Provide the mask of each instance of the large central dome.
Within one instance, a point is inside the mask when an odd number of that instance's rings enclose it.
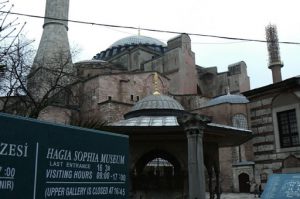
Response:
[[[138,44],[147,45],[152,45],[161,46],[165,47],[166,45],[162,42],[154,38],[138,35],[136,36],[132,36],[126,37],[115,42],[108,48],[111,48],[120,46],[131,45],[140,45]]]
[[[148,48],[155,52],[160,54],[164,52],[165,52],[166,47],[167,49],[166,44],[165,44],[157,39],[149,37],[138,35],[134,36],[131,36],[123,38],[113,43],[110,47],[103,51],[95,55],[93,59],[101,60],[105,60],[106,61],[119,54],[129,49],[129,50],[134,48],[138,46],[143,46]]]

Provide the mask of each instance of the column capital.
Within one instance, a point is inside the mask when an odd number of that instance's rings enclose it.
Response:
[[[178,119],[179,124],[184,127],[184,131],[186,132],[187,136],[188,155],[189,187],[189,198],[194,199],[205,199],[205,178],[204,169],[203,146],[203,142],[202,138],[203,134],[203,130],[205,129],[207,123],[211,121],[207,116],[201,115],[194,113],[186,114],[179,118]]]
[[[184,127],[184,131],[192,135],[193,134],[199,134],[201,130],[204,130],[207,124],[207,123],[211,122],[211,118],[205,115],[201,115],[196,113],[188,113],[190,114],[185,114],[182,116],[178,118],[179,125]]]

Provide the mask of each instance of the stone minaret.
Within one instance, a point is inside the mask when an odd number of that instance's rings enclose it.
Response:
[[[67,31],[68,31],[68,24],[69,0],[47,0],[46,5],[45,18],[43,28],[43,32],[35,59],[28,78],[28,89],[32,96],[37,98],[37,99],[41,98],[51,91],[53,95],[55,90],[57,91],[56,87],[60,88],[70,83],[70,74],[73,73],[73,67],[70,50]]]
[[[283,63],[281,62],[279,46],[277,33],[277,29],[275,25],[268,25],[266,28],[266,36],[268,49],[269,59],[269,69],[273,70],[272,71],[273,83],[279,82],[282,81],[281,71],[281,67],[283,67]]]

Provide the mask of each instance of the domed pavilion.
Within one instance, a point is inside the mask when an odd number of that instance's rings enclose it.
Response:
[[[251,138],[251,131],[218,124],[210,122],[210,118],[202,115],[194,114],[185,111],[182,105],[177,101],[173,97],[161,94],[157,90],[152,94],[147,96],[136,103],[129,112],[125,114],[123,119],[108,126],[107,130],[124,134],[129,135],[130,157],[130,169],[131,185],[130,190],[135,198],[156,196],[158,198],[179,198],[187,196],[189,192],[188,188],[192,183],[188,178],[192,179],[188,158],[194,149],[191,146],[190,136],[198,131],[203,131],[203,135],[201,144],[204,156],[202,157],[209,176],[206,180],[208,189],[212,192],[212,178],[214,173],[218,182],[219,177],[219,147],[239,145]],[[200,158],[199,154],[194,154],[196,158]],[[200,182],[204,187],[206,182]]]

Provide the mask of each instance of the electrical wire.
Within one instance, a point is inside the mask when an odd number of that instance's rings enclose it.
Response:
[[[119,28],[128,29],[141,30],[153,32],[167,33],[176,34],[183,34],[183,32],[172,31],[168,30],[163,30],[157,29],[145,28],[130,26],[117,25],[107,24],[92,22],[75,20],[67,19],[62,19],[35,15],[6,11],[0,11],[1,13],[5,13],[15,15],[24,16],[33,18],[37,18],[55,20],[65,21],[75,23],[84,24],[88,25],[101,26],[113,28]],[[191,33],[185,32],[185,34],[187,34],[191,36],[195,36],[206,37],[222,39],[231,40],[248,41],[253,42],[257,42],[266,43],[269,41],[257,39],[244,38],[232,37],[215,35],[205,34],[195,33]],[[285,44],[291,44],[300,45],[300,43],[298,42],[283,41],[279,41],[278,43]]]

